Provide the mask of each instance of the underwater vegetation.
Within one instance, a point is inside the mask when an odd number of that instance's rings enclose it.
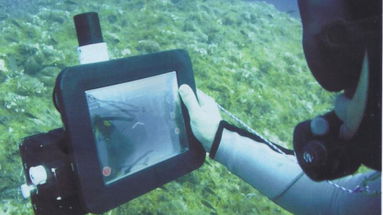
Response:
[[[23,200],[18,190],[24,179],[18,145],[23,137],[61,127],[60,116],[53,106],[51,97],[56,76],[64,67],[78,64],[76,51],[77,42],[72,17],[79,13],[94,11],[99,13],[104,39],[108,44],[111,58],[119,58],[177,48],[187,49],[192,60],[197,87],[211,96],[220,104],[267,138],[291,147],[293,127],[299,122],[329,110],[333,96],[321,89],[312,76],[307,67],[301,45],[301,26],[299,20],[277,10],[272,6],[265,3],[240,0],[100,0],[89,1],[83,0],[74,1],[70,0],[56,1],[49,0],[17,1],[0,0],[3,4],[0,8],[0,188],[0,214],[33,214],[29,200]],[[201,168],[115,209],[104,214],[289,214],[269,200],[253,188],[230,173],[217,162],[208,159]]]

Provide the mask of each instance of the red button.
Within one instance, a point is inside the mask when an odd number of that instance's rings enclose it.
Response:
[[[111,172],[111,168],[107,166],[105,168],[104,166],[102,173],[105,177],[110,176]]]

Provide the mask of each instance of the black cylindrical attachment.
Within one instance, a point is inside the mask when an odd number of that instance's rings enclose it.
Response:
[[[90,44],[99,43],[103,42],[103,38],[102,34],[99,20],[98,15],[96,12],[87,12],[89,13],[84,13],[74,16],[74,20],[76,29],[79,46],[89,45]]]

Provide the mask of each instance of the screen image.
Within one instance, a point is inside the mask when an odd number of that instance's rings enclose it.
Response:
[[[178,88],[176,72],[171,72],[125,83],[89,90],[85,91],[92,127],[93,134],[96,142],[97,151],[103,177],[106,184],[109,184],[127,176],[175,156],[180,154],[188,150],[188,142],[178,94]]]

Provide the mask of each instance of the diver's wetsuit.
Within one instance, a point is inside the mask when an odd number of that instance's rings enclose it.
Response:
[[[315,182],[308,178],[303,172],[296,161],[294,156],[282,154],[273,150],[255,138],[244,136],[233,129],[226,129],[221,124],[211,150],[211,156],[219,162],[226,166],[229,170],[257,189],[270,199],[282,207],[295,214],[302,214],[306,215],[311,214],[345,214],[349,215],[356,214],[380,214],[381,210],[381,173],[376,171],[371,171],[361,174],[345,177],[334,182],[339,185],[352,189],[364,182],[366,182],[370,191],[379,191],[374,194],[364,192],[358,193],[349,193],[338,188],[327,182]],[[366,177],[371,180],[366,181]]]

